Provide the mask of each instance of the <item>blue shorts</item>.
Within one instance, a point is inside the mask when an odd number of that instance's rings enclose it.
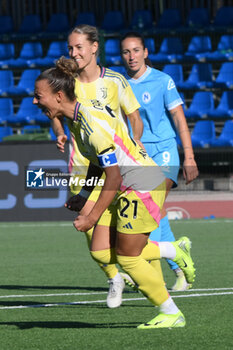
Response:
[[[177,185],[178,180],[178,176],[180,165],[179,153],[178,152],[176,140],[173,138],[171,139],[155,143],[149,143],[143,142],[144,145],[148,154],[155,162],[157,164],[161,167],[165,177],[170,179],[174,182],[174,186],[172,187],[176,187]]]

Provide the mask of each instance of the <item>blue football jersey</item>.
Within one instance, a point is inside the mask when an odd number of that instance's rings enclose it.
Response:
[[[141,106],[139,109],[140,115],[143,121],[144,129],[141,141],[144,142],[158,142],[173,138],[176,136],[173,126],[173,122],[170,117],[170,116],[168,111],[182,104],[183,102],[177,90],[173,79],[165,73],[148,66],[146,72],[138,79],[133,79],[126,75],[126,76],[138,101]],[[129,125],[131,135],[132,135],[132,131]]]

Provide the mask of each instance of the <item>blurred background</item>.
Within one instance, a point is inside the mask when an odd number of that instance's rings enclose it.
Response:
[[[200,172],[200,178],[189,186],[185,185],[180,172],[179,188],[173,191],[170,208],[179,200],[179,208],[183,207],[182,217],[233,217],[231,207],[233,203],[233,0],[64,0],[1,0],[0,5],[0,217],[1,221],[22,220],[54,220],[71,219],[71,214],[66,212],[63,207],[68,194],[65,190],[43,191],[31,192],[25,189],[26,169],[35,162],[39,165],[49,161],[58,170],[60,164],[66,164],[68,159],[68,149],[63,156],[56,150],[55,138],[48,120],[32,103],[35,80],[42,70],[53,65],[56,59],[63,55],[68,56],[66,40],[68,32],[76,25],[84,23],[97,26],[100,31],[100,50],[99,63],[124,74],[124,68],[120,56],[119,37],[128,30],[138,30],[144,34],[149,52],[149,57],[154,67],[167,73],[173,78],[184,101],[184,110],[190,130],[196,158]],[[69,138],[68,128],[64,128]],[[181,160],[183,154],[180,148]]]

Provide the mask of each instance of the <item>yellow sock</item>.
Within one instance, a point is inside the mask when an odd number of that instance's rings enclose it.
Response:
[[[107,249],[103,250],[95,251],[90,251],[91,254],[94,260],[100,264],[113,264],[117,262],[115,251],[115,249]]]
[[[144,259],[148,261],[161,259],[160,253],[160,249],[158,245],[156,243],[152,243],[149,239],[146,245],[142,251],[141,255]]]
[[[161,279],[159,274],[148,262],[143,259],[141,255],[136,257],[123,256],[117,255],[117,260],[125,272],[129,274],[134,281],[138,284],[140,290],[154,305],[159,306],[169,298],[169,295],[165,286]]]
[[[99,266],[103,271],[106,275],[108,279],[111,279],[115,277],[118,272],[118,269],[115,264],[105,264],[97,262],[97,263]],[[85,232],[85,233],[87,241],[88,247],[90,248],[91,241],[93,232],[93,228]]]
[[[163,274],[161,266],[161,264],[160,260],[152,260],[150,263],[150,264],[158,273],[163,283],[165,283],[164,281]]]

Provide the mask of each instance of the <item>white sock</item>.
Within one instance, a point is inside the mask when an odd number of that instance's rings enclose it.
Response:
[[[115,277],[111,279],[115,282],[121,282],[122,281],[122,277],[119,272],[114,276]]]
[[[161,312],[165,314],[176,314],[180,311],[179,310],[174,302],[170,296],[164,303],[159,306],[160,313]]]
[[[160,250],[160,254],[161,258],[165,258],[173,260],[175,258],[176,254],[176,250],[172,243],[168,242],[158,242],[158,243]]]

